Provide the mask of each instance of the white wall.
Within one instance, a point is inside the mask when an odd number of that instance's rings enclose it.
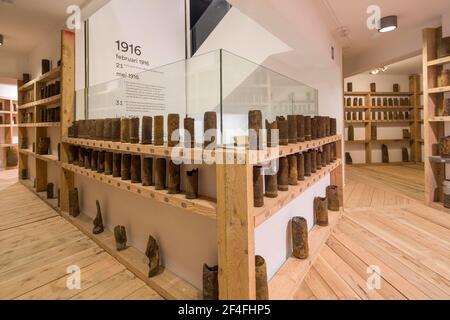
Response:
[[[48,36],[45,41],[40,44],[31,51],[28,55],[28,65],[27,69],[31,76],[31,79],[38,77],[42,74],[41,59],[47,59],[51,61],[51,68],[57,67],[57,63],[61,58],[61,27],[51,31],[49,31]]]
[[[343,116],[342,71],[342,53],[312,2],[308,0],[284,1],[281,7],[278,1],[230,1],[234,6],[200,48],[196,55],[222,48],[317,89],[319,93],[319,114],[337,117],[338,129],[342,133]],[[276,215],[257,228],[255,237],[256,253],[262,255],[266,260],[270,279],[291,254],[289,224],[291,217],[300,216],[307,218],[309,228],[313,227],[313,196],[325,195],[325,189],[329,182],[328,176],[307,192],[293,201]],[[249,75],[253,70],[236,65],[224,65],[225,71],[230,73],[245,72]],[[331,60],[331,46],[335,46],[335,61]],[[242,105],[244,109],[252,106]],[[246,79],[244,74],[240,79]]]
[[[17,85],[13,83],[17,81],[13,79],[1,79],[0,77],[0,98],[10,99],[13,100],[17,100]]]
[[[21,54],[0,50],[0,78],[7,78],[20,79],[22,78],[22,74],[27,72],[27,58],[25,54]]]
[[[347,90],[347,83],[352,82],[353,84],[353,91],[356,92],[361,91],[366,92],[370,92],[370,83],[377,83],[377,92],[393,92],[393,85],[396,83],[400,85],[400,92],[409,92],[409,76],[403,75],[392,75],[388,74],[378,75],[373,75],[366,73],[362,74],[356,75],[351,77],[345,78],[344,83],[344,89]]]

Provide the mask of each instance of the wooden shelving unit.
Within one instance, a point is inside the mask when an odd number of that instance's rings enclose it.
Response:
[[[17,101],[9,99],[5,99],[0,97],[0,161],[0,170],[5,169],[13,169],[18,166],[8,166],[7,161],[7,156],[8,152],[15,152],[17,155],[17,143],[14,142],[15,131],[17,127],[18,119],[18,113],[17,115],[18,106]]]
[[[443,191],[442,184],[446,177],[446,167],[448,163],[447,159],[441,158],[436,152],[436,147],[439,143],[441,138],[445,136],[446,123],[450,121],[450,116],[442,116],[442,111],[444,107],[445,99],[450,91],[450,87],[437,87],[437,80],[438,76],[445,66],[450,64],[450,56],[442,58],[438,58],[437,53],[437,48],[442,36],[442,28],[428,28],[423,30],[423,65],[424,109],[424,139],[425,161],[425,203],[430,206],[443,210]]]
[[[54,183],[54,194],[56,199],[58,195],[58,188],[61,172],[61,164],[58,158],[58,148],[61,141],[61,123],[57,117],[50,119],[54,122],[44,122],[48,119],[46,115],[50,109],[57,109],[62,110],[62,104],[65,97],[74,95],[74,89],[70,84],[74,78],[74,68],[73,61],[67,58],[67,52],[71,47],[70,43],[73,39],[73,33],[62,30],[61,37],[61,50],[62,54],[61,65],[27,83],[18,82],[18,93],[19,103],[18,107],[19,155],[19,175],[22,179],[23,184],[33,191],[50,205],[56,207],[57,200],[53,199],[46,199],[45,194],[49,182]],[[46,138],[50,137],[49,155],[39,155],[33,151],[33,145],[36,149],[40,138]],[[54,88],[61,88],[50,93],[44,89],[51,84],[55,84]],[[55,82],[61,83],[58,87]],[[58,113],[63,117],[62,111]],[[22,172],[27,174],[24,178]]]
[[[420,77],[419,75],[412,75],[409,80],[410,84],[410,92],[344,92],[345,102],[344,112],[362,112],[364,120],[345,120],[345,126],[364,126],[365,132],[365,140],[345,141],[346,145],[359,145],[364,148],[366,161],[365,164],[375,164],[372,160],[372,151],[375,144],[383,143],[387,144],[394,143],[408,143],[411,151],[410,156],[411,162],[418,163],[422,162],[422,147],[421,125],[423,122],[421,115],[422,105],[421,100]],[[387,126],[387,125],[409,127],[411,136],[411,140],[399,139],[384,139],[374,140],[372,136],[372,127]],[[403,106],[379,106],[374,105],[373,100],[383,97],[393,99],[407,98],[411,101],[411,105]],[[381,120],[373,118],[373,112],[410,112],[410,119],[387,120],[385,119]],[[347,98],[351,98],[353,103],[353,98],[363,99],[363,106],[347,106],[346,102]],[[403,133],[399,132],[400,136]]]

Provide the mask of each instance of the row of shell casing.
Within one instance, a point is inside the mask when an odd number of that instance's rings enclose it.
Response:
[[[277,171],[270,168],[265,168],[262,166],[253,166],[254,207],[264,207],[264,197],[273,198],[278,197],[279,191],[284,192],[288,191],[290,186],[297,186],[299,182],[304,181],[305,177],[309,177],[313,174],[329,165],[337,160],[337,150],[338,146],[337,142],[324,145],[320,148],[279,158]]]
[[[79,147],[72,144],[69,149],[69,164],[85,168],[101,174],[110,175],[116,178],[120,178],[125,181],[129,180],[133,183],[140,183],[144,186],[154,186],[156,190],[168,190],[168,194],[177,194],[181,193],[181,165],[175,163],[171,160],[164,158],[158,158],[146,157],[136,154],[120,153],[104,151]],[[185,172],[184,181],[184,192],[187,199],[194,199],[198,198],[198,185],[199,169],[195,169]]]

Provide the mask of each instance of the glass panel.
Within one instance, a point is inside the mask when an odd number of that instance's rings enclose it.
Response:
[[[318,115],[317,90],[307,86],[299,82],[226,51],[223,51],[222,61],[223,77],[222,75],[223,93],[223,104],[222,108],[223,126],[224,130],[222,143],[227,144],[233,144],[235,136],[244,136],[248,135],[248,112],[252,110],[258,110],[262,112],[263,120],[275,121],[277,116],[284,116],[297,114],[310,115]]]
[[[87,95],[89,106],[88,110],[85,109],[85,91],[81,90],[76,93],[76,120],[84,119],[86,113],[89,119],[98,119],[120,117],[136,117],[164,115],[166,120],[169,113],[180,114],[180,123],[182,128],[184,117],[195,118],[195,141],[200,145],[203,141],[203,121],[205,112],[217,112],[218,142],[227,145],[234,144],[234,136],[248,136],[248,111],[253,110],[261,110],[264,120],[274,121],[277,116],[285,116],[295,114],[318,115],[317,90],[228,52],[217,50],[184,61],[180,61],[137,74],[123,75],[124,78],[97,85],[89,88]]]

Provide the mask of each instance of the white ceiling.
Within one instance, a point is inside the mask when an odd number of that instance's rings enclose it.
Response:
[[[386,42],[390,42],[394,39],[400,39],[406,35],[409,31],[420,27],[429,21],[438,18],[444,13],[450,11],[450,0],[379,0],[375,1],[371,0],[316,0],[319,6],[327,18],[330,29],[339,39],[338,28],[345,27],[350,31],[348,37],[341,37],[341,42],[344,48],[344,55],[347,60],[352,58],[375,47],[381,46]],[[398,15],[399,28],[394,32],[383,34],[378,33],[376,30],[369,30],[367,27],[367,20],[369,16],[366,11],[369,6],[376,4],[381,8],[381,16]]]
[[[0,47],[0,51],[5,51],[23,54],[27,53],[39,44],[46,36],[51,31],[62,28],[67,17],[66,10],[69,5],[79,5],[80,7],[86,4],[90,0],[0,0],[0,34],[4,34],[4,46]]]
[[[398,75],[404,75],[421,74],[423,73],[422,66],[422,55],[420,55],[415,57],[400,61],[396,63],[389,65],[388,66],[388,70],[383,74]]]

